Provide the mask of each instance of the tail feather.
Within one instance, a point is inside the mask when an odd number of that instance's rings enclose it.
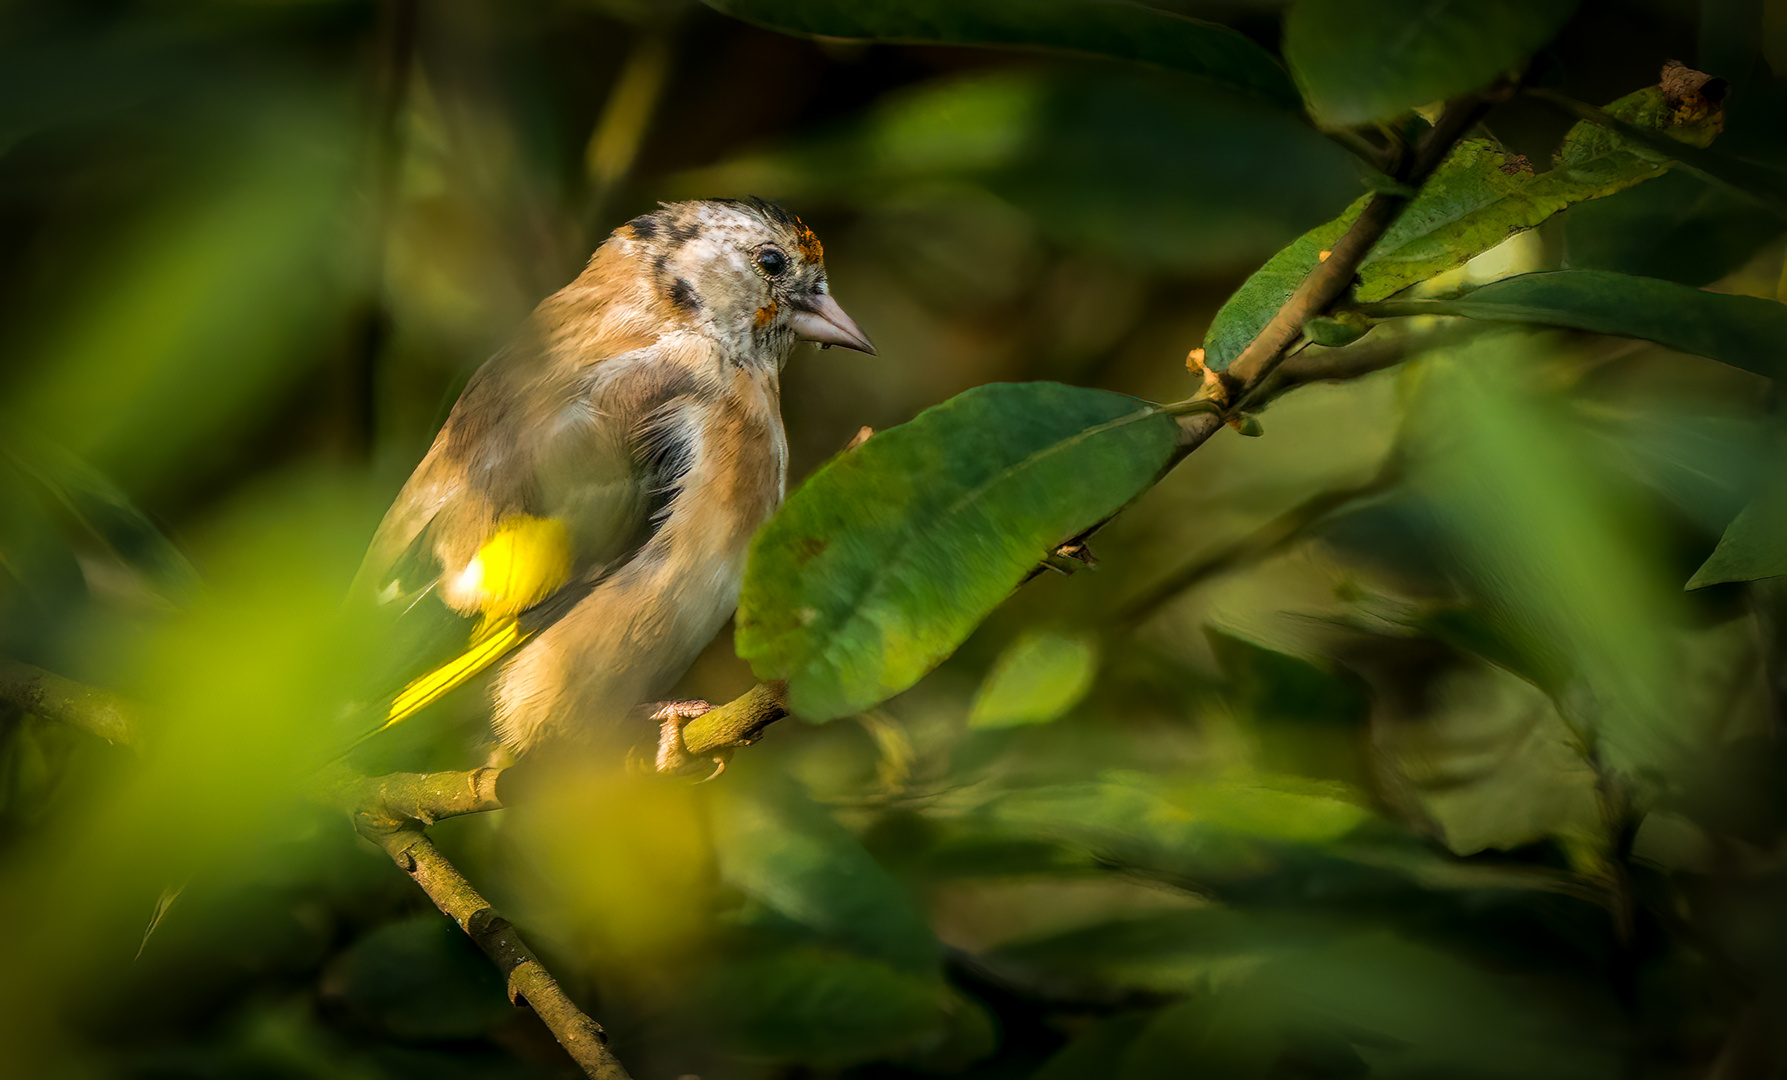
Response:
[[[481,626],[465,651],[453,659],[409,683],[395,697],[379,730],[383,731],[409,718],[450,691],[486,669],[532,635],[532,631],[523,630],[517,618],[509,616]]]

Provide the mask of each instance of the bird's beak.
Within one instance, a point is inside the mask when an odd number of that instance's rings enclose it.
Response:
[[[836,345],[874,356],[877,351],[850,317],[828,293],[812,293],[795,300],[791,305],[793,312],[789,324],[799,338],[826,346]]]

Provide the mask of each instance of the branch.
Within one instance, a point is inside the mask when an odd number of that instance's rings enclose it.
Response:
[[[491,906],[436,848],[418,821],[391,822],[360,812],[354,816],[360,834],[380,846],[417,884],[445,915],[450,916],[496,965],[505,977],[509,999],[516,1005],[530,1007],[591,1080],[630,1080],[627,1072],[608,1047],[606,1034],[597,1022],[577,1008],[508,921]],[[470,776],[497,770],[475,770]]]
[[[1357,270],[1417,190],[1487,107],[1511,94],[1511,88],[1500,88],[1451,101],[1411,154],[1405,154],[1391,175],[1396,184],[1374,196],[1343,236],[1226,371],[1216,375],[1219,404],[1240,407],[1270,376],[1302,334],[1302,328],[1310,319],[1325,313],[1352,285]],[[1224,423],[1223,416],[1209,411],[1182,415],[1180,458],[1208,440]]]
[[[119,695],[84,685],[27,664],[0,659],[0,701],[46,720],[79,726],[111,743],[135,747],[139,746],[135,705]]]
[[[675,741],[661,745],[656,769],[672,775],[688,772],[703,763],[711,761],[723,767],[734,749],[756,743],[766,727],[788,715],[786,682],[772,681],[758,684],[746,693],[687,722],[681,729],[680,746]]]
[[[1288,510],[1255,531],[1183,567],[1119,609],[1112,618],[1113,629],[1134,629],[1178,596],[1209,579],[1243,564],[1255,562],[1286,548],[1310,528],[1353,503],[1379,495],[1393,488],[1401,477],[1400,461],[1394,455],[1381,471],[1363,484],[1318,493]]]

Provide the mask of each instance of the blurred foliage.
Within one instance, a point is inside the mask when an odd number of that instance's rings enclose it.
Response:
[[[310,775],[337,752],[346,699],[382,675],[381,645],[342,616],[341,597],[374,524],[472,368],[620,222],[665,198],[754,194],[785,200],[825,238],[833,287],[882,354],[799,353],[784,379],[793,478],[811,477],[760,541],[737,643],[749,659],[790,673],[809,724],[780,723],[708,785],[544,766],[501,815],[441,822],[432,832],[645,1077],[1737,1077],[1783,1072],[1787,789],[1780,416],[1769,376],[1781,367],[1787,23],[1777,5],[1713,1],[1476,4],[918,0],[142,2],[0,3],[0,654],[132,695],[149,718],[140,754],[0,705],[0,1044],[18,1077],[562,1077],[569,1062],[459,931],[337,815],[308,804]],[[1222,367],[1334,243],[1425,106],[1517,68],[1530,86],[1607,107],[1638,135],[1521,96],[1493,108],[1387,242],[1305,360],[1385,352],[1397,369],[1273,401],[1261,440],[1220,435],[1168,474],[1173,422],[1142,404],[1190,397],[1189,345]],[[454,694],[384,747],[394,766],[467,768],[484,760],[482,697]],[[753,680],[723,634],[676,692],[720,700]],[[1096,536],[1097,567],[1018,583],[1053,546],[1122,508]],[[1730,94],[1683,107],[1649,84],[1672,57],[1719,77]],[[185,886],[152,936],[143,932],[163,888]],[[833,461],[861,424],[879,433]]]

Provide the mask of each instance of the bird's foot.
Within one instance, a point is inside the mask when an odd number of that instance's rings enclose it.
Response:
[[[705,700],[688,699],[660,703],[650,718],[659,722],[659,740],[654,763],[656,771],[668,775],[681,775],[690,773],[693,766],[704,765],[690,754],[682,735],[683,728],[690,722],[712,710],[714,706]],[[700,782],[711,780],[722,774],[730,757],[729,753],[712,757],[713,770]]]

